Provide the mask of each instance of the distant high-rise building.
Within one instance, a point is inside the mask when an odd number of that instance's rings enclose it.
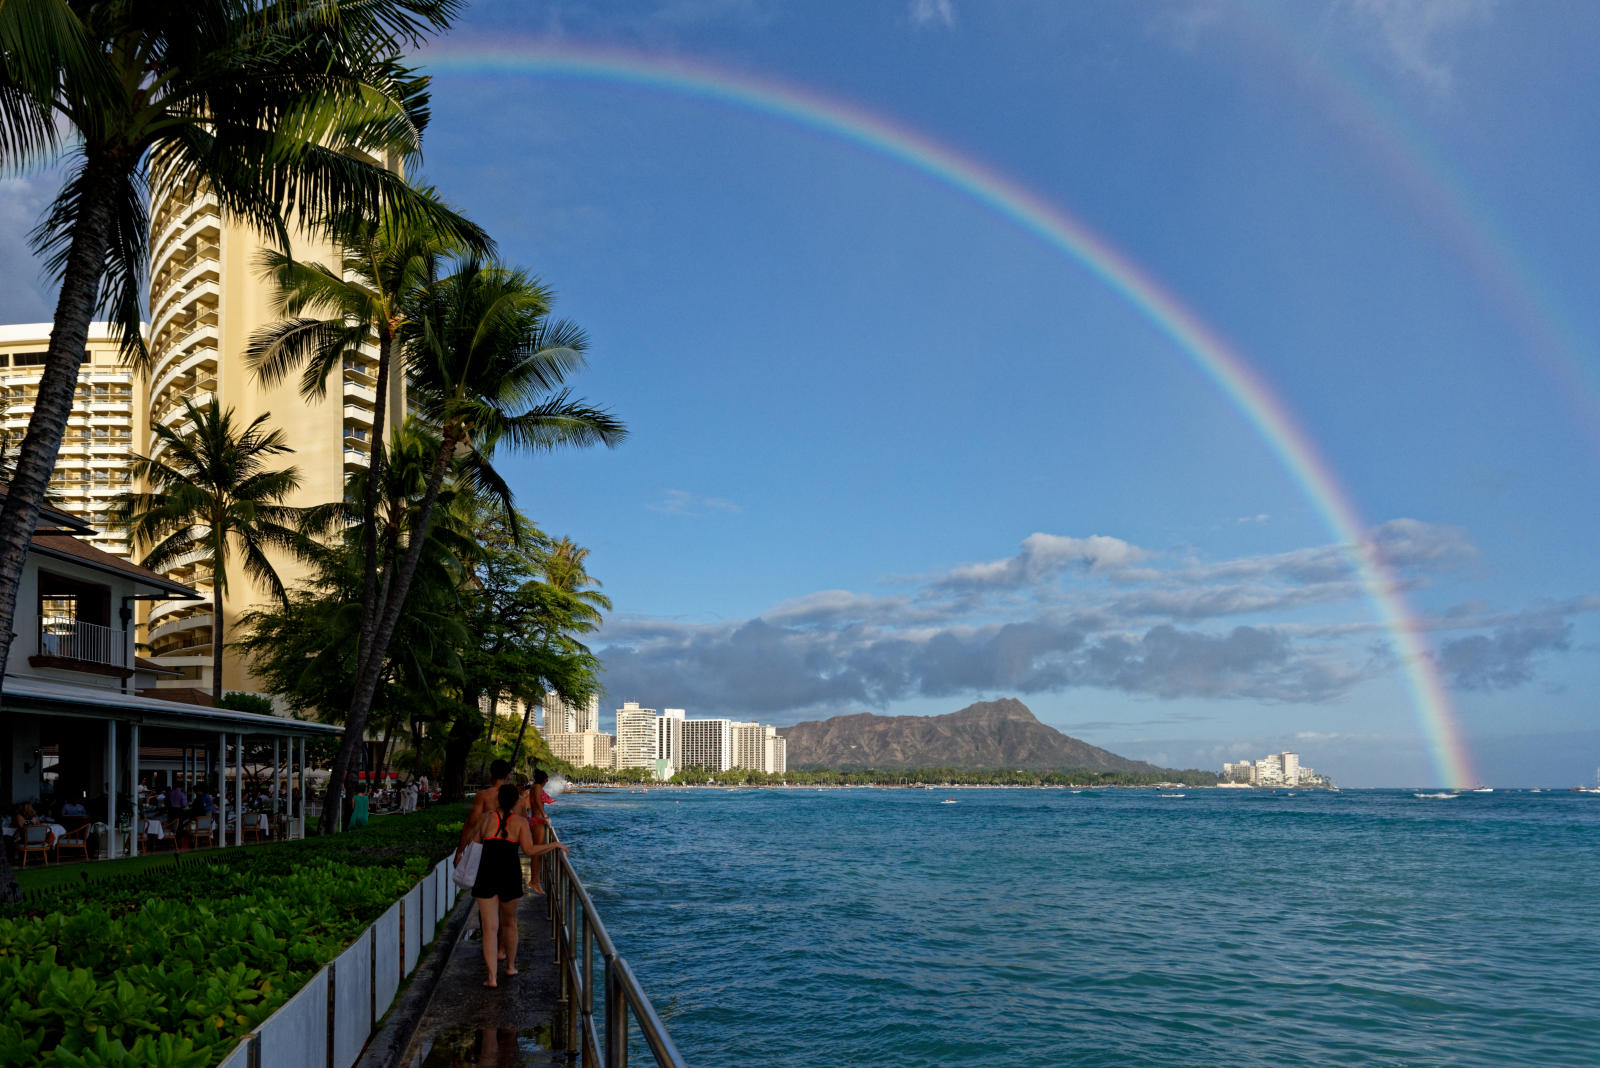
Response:
[[[143,377],[124,363],[108,322],[91,323],[84,360],[79,371],[77,392],[48,489],[49,504],[89,523],[96,533],[80,537],[100,549],[128,559],[130,555],[125,536],[106,521],[106,510],[113,497],[132,488],[129,467],[133,453],[141,451],[148,431],[148,407],[144,400]],[[52,328],[50,323],[0,326],[0,393],[5,401],[4,422],[8,453],[14,460],[32,414]]]
[[[1287,751],[1268,755],[1255,762],[1247,761],[1223,764],[1222,780],[1226,782],[1246,783],[1259,786],[1329,785],[1312,768],[1301,764],[1298,754]]]
[[[553,691],[548,691],[544,702],[545,731],[546,735],[579,733],[599,730],[599,694],[592,695],[582,706],[574,705]]]
[[[787,770],[786,745],[786,739],[777,733],[776,728],[772,727],[765,727],[766,735],[764,742],[766,765],[763,770],[769,774],[785,775]]]
[[[753,722],[732,722],[730,728],[732,747],[731,767],[757,771],[765,771],[765,732],[761,724]]]
[[[579,767],[608,768],[613,765],[613,736],[593,730],[548,735],[546,740],[554,757]]]
[[[682,727],[685,720],[685,711],[681,709],[670,709],[665,709],[655,722],[656,734],[656,742],[655,755],[658,760],[664,760],[675,769],[682,766]]]
[[[625,702],[623,708],[616,710],[616,738],[613,753],[613,767],[619,770],[631,768],[653,768],[656,757],[656,738],[655,709],[641,708],[637,702]]]
[[[728,771],[733,765],[733,749],[732,722],[726,719],[684,719],[682,728],[683,748],[683,761],[680,767],[692,767],[713,772]]]

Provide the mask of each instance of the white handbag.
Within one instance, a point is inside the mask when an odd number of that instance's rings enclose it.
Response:
[[[463,851],[461,856],[454,866],[452,876],[453,881],[462,888],[471,889],[475,883],[481,858],[482,844],[476,841],[468,844]]]

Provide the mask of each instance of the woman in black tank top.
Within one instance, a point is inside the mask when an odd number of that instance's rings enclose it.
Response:
[[[481,841],[482,850],[478,872],[472,891],[480,912],[483,951],[488,974],[484,987],[497,988],[497,964],[502,950],[507,964],[506,976],[516,976],[516,949],[518,937],[517,908],[523,893],[520,854],[535,857],[557,850],[565,852],[567,848],[559,842],[542,844],[534,843],[527,819],[515,812],[520,794],[515,786],[507,784],[498,789],[496,810],[483,816],[469,841]]]

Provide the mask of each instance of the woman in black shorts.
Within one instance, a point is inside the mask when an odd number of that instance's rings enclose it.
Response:
[[[516,813],[520,793],[514,785],[507,784],[500,787],[496,797],[497,809],[483,816],[468,841],[481,841],[482,851],[477,875],[472,891],[480,912],[483,951],[488,974],[484,987],[497,988],[497,963],[502,953],[507,963],[507,977],[516,975],[516,949],[518,937],[517,906],[524,891],[519,852],[533,858],[555,850],[567,851],[562,843],[535,844],[527,818]]]

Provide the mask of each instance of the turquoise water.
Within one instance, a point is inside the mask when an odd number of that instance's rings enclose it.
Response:
[[[1452,1065],[1600,1065],[1600,795],[1499,793],[1422,801],[1405,792],[1352,791],[1284,796],[1242,791],[1190,791],[1181,799],[1151,791],[971,790],[662,790],[567,795],[552,811],[609,930],[693,1065]]]

